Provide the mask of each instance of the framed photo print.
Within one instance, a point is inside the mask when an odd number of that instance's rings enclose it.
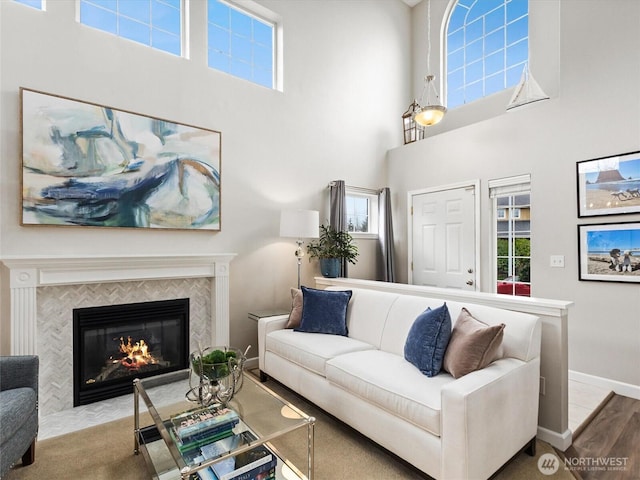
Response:
[[[628,222],[624,223],[618,223],[587,225],[578,225],[579,255],[579,279],[584,280],[640,283],[640,222]]]
[[[39,225],[117,227],[158,229],[220,230],[221,136],[220,132],[120,110],[110,107],[21,88],[22,122],[22,225]]]
[[[578,201],[578,217],[583,217],[616,214],[640,213],[640,151],[583,161],[577,163]]]

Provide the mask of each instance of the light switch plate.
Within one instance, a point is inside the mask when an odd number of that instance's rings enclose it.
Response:
[[[550,266],[556,268],[564,268],[565,264],[565,262],[564,255],[551,255],[550,258]]]

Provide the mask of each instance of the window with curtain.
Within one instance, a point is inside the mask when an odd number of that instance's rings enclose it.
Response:
[[[528,0],[458,0],[452,9],[447,23],[445,43],[446,73],[446,104],[448,108],[454,108],[517,85],[529,57],[529,47],[528,16],[529,4]]]
[[[531,296],[531,226],[530,175],[521,176],[489,181],[489,187],[490,195],[493,201],[494,221],[494,256],[496,292],[500,294],[523,296]]]
[[[374,190],[346,186],[346,201],[347,231],[353,234],[378,234],[378,192]]]

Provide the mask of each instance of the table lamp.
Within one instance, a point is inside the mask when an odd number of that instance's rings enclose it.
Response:
[[[298,290],[300,287],[300,280],[301,260],[304,255],[304,251],[302,247],[304,238],[319,238],[319,212],[312,210],[286,210],[281,212],[280,223],[280,237],[296,238],[297,248],[295,252],[298,266]]]

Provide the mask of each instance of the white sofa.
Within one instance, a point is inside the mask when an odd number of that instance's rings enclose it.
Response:
[[[262,374],[272,377],[432,477],[439,479],[486,479],[526,446],[534,449],[538,418],[541,324],[537,316],[485,306],[446,301],[454,325],[462,308],[466,307],[474,317],[489,325],[505,324],[500,358],[486,367],[456,379],[444,371],[429,379],[403,357],[407,334],[417,316],[428,307],[438,308],[445,302],[437,299],[362,289],[350,289],[353,293],[347,311],[348,337],[315,333],[304,333],[284,328],[289,316],[261,318],[258,325],[259,365]],[[329,290],[345,290],[329,286]]]

